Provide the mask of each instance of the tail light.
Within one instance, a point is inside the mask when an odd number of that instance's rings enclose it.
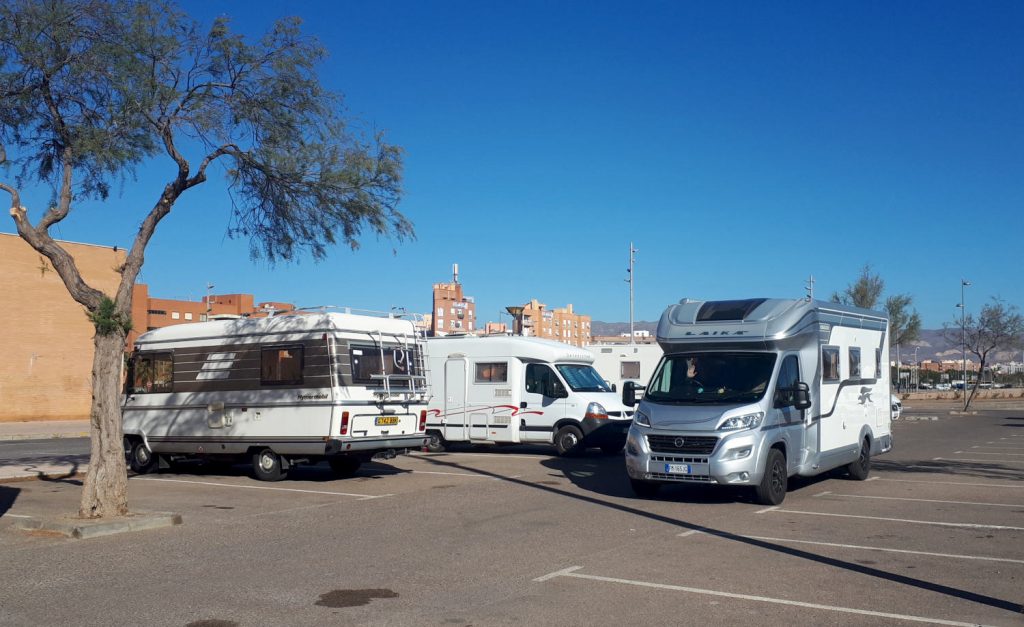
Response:
[[[425,431],[427,413],[426,410],[421,410],[419,420],[418,431]]]
[[[342,435],[347,435],[349,427],[349,421],[350,415],[348,411],[344,411],[342,414],[340,433]]]

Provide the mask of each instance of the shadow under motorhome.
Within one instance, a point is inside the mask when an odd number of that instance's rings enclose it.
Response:
[[[287,314],[261,319],[241,319],[178,325],[155,330],[141,335],[129,363],[123,409],[126,454],[133,470],[150,473],[177,457],[201,457],[234,461],[251,460],[255,477],[266,480],[281,479],[293,463],[327,461],[340,476],[352,475],[363,461],[380,452],[424,446],[427,390],[422,339],[411,320],[349,313]]]
[[[545,339],[516,336],[459,336],[427,339],[430,385],[432,392],[427,426],[428,450],[441,452],[449,442],[498,443],[551,443],[560,454],[574,453],[591,445],[610,453],[621,452],[632,414],[592,366],[593,356],[584,349]]]
[[[888,320],[884,313],[815,300],[749,299],[732,301],[682,301],[663,312],[656,336],[665,353],[639,402],[626,444],[626,468],[635,492],[648,497],[664,483],[699,483],[753,487],[758,502],[776,505],[784,500],[788,476],[813,476],[844,465],[851,476],[862,480],[869,474],[871,457],[891,450],[888,351]],[[623,403],[633,406],[638,387],[628,381],[623,388]]]

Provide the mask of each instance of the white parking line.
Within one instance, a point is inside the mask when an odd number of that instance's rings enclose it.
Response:
[[[755,514],[761,514],[775,510],[779,509],[780,506],[772,506],[755,512]]]
[[[894,497],[867,495],[839,494],[828,492],[816,496],[820,496],[827,494],[838,497],[867,499],[888,500],[898,501],[921,502],[947,504],[955,504],[985,506],[998,507],[1007,507],[1024,508],[1024,504],[1006,504],[996,503],[972,502],[926,499],[899,497]]]
[[[967,453],[972,454],[999,455],[1016,456],[1024,456],[1024,453],[1012,453],[996,452],[992,452],[978,451],[972,450]],[[966,454],[962,451],[957,451],[953,454]],[[1022,450],[1020,449],[1010,449],[1013,450]]]
[[[334,496],[341,496],[354,497],[360,500],[368,500],[393,496],[393,494],[375,495],[370,495],[338,492],[264,486],[256,486],[232,484],[226,484],[211,482],[185,480],[161,478],[153,478],[137,477],[133,480],[150,481],[171,482],[189,484],[203,485],[227,488],[252,489],[314,494]]]
[[[1024,447],[995,446],[980,445],[978,446],[972,446],[971,449],[981,449],[979,448],[988,449],[1011,450],[1024,450]]]
[[[929,521],[860,515],[843,514],[784,509],[774,509],[780,513],[834,517],[850,518],[896,522],[961,528],[982,529],[1003,530],[1024,531],[1024,527],[962,523],[955,523],[935,521]]]
[[[851,549],[898,553],[960,559],[1002,562],[1024,564],[1024,560],[1016,559],[956,554],[949,554],[882,547],[867,546],[804,540],[737,534],[731,534],[727,536],[716,534],[707,534],[694,529],[686,534],[700,533],[728,540],[733,537],[772,542],[804,544]]]
[[[947,485],[1002,488],[1017,489],[1024,489],[1024,485],[988,484],[984,483],[964,482],[938,481],[927,481],[899,479],[884,477],[876,477],[879,480],[908,483]],[[909,466],[912,468],[928,468],[921,466]]]
[[[474,473],[463,473],[436,471],[429,471],[415,470],[401,471],[386,469],[382,469],[372,468],[374,474],[400,475],[415,474],[443,475],[448,476],[461,476],[475,478],[494,480],[500,479],[503,477],[495,477]]]
[[[577,572],[582,566],[573,566],[535,579],[534,582],[545,582],[558,577],[565,577],[673,591],[789,606],[898,620],[964,627],[975,627],[978,623],[967,623],[942,619],[874,611],[862,609],[828,605],[714,590],[626,579],[583,574]]]
[[[27,519],[32,518],[32,516],[23,515],[19,515],[6,513],[1,516],[2,517],[16,518]]]
[[[986,462],[1024,464],[1024,460],[1003,460],[985,459],[963,458],[951,458],[937,457],[932,459],[935,461],[955,461],[959,462],[963,461],[972,462]]]

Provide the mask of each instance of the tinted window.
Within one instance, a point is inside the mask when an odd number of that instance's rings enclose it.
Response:
[[[824,381],[838,381],[840,378],[839,368],[840,352],[838,347],[822,346],[822,369]]]
[[[705,302],[699,310],[696,318],[696,322],[713,321],[735,321],[742,320],[767,299],[749,299],[747,300],[738,300]]]
[[[656,370],[645,397],[654,402],[679,403],[710,403],[753,402],[763,397],[774,369],[776,355],[771,353],[687,353],[665,356]]]
[[[623,361],[620,365],[620,379],[640,379],[640,361]]]
[[[265,347],[261,348],[261,385],[276,385],[301,384],[303,380],[303,346],[287,346]]]
[[[526,370],[525,383],[526,391],[532,393],[545,394],[551,385],[556,390],[562,386],[553,371],[547,365],[539,364],[528,364]]]
[[[849,376],[852,378],[861,378],[861,353],[860,348],[850,347],[849,350]]]
[[[384,385],[384,375],[410,375],[410,363],[414,358],[413,351],[407,351],[399,347],[381,347],[368,346],[351,346],[350,352],[353,382],[358,383]],[[390,381],[390,385],[409,386],[408,378]]]
[[[777,384],[777,388],[793,388],[799,380],[799,371],[798,360],[795,355],[789,355],[784,360],[781,366]]]
[[[134,356],[131,362],[131,371],[129,375],[129,393],[162,393],[171,392],[173,387],[173,362],[172,353],[140,353]]]
[[[475,383],[492,383],[507,382],[508,366],[506,362],[487,362],[485,363],[477,363],[475,366]]]

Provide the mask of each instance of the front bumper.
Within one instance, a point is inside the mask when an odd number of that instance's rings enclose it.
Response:
[[[612,418],[602,419],[584,418],[581,423],[581,427],[584,434],[584,442],[588,445],[597,446],[603,444],[623,444],[626,440],[628,432],[632,423],[632,419],[618,419]]]
[[[639,480],[669,482],[733,485],[753,485],[760,482],[764,466],[763,438],[759,437],[757,430],[745,430],[737,432],[668,432],[637,427],[634,423],[628,431],[625,452],[626,469],[630,478]],[[652,434],[683,441],[684,445],[687,438],[694,439],[714,438],[714,445],[689,452],[684,447],[677,452],[669,450],[664,446],[652,446],[647,437]]]

